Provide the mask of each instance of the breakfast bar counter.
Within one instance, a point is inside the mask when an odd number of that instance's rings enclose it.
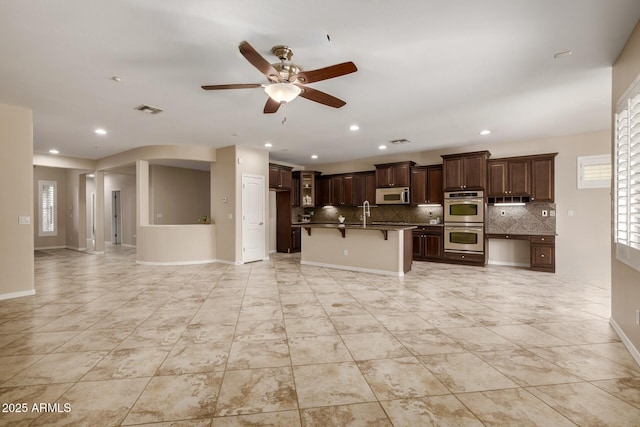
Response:
[[[291,226],[302,228],[301,251],[301,264],[397,276],[402,276],[411,269],[412,253],[412,230],[417,227],[410,225],[385,225],[377,224],[364,226],[360,224],[295,223]]]

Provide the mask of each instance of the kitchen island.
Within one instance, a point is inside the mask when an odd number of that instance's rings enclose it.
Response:
[[[417,227],[408,225],[378,225],[347,224],[297,223],[291,226],[302,228],[301,255],[301,264],[379,274],[398,276],[402,276],[411,269],[412,253],[412,230]]]

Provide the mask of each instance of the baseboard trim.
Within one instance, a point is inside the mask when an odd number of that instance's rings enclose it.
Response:
[[[343,270],[360,272],[391,276],[398,277],[404,276],[404,272],[398,272],[379,270],[348,266],[330,264],[320,263],[308,261],[301,260],[300,263],[301,265],[305,265]]]
[[[5,300],[19,298],[27,296],[32,296],[36,294],[35,288],[31,290],[27,291],[14,292],[12,293],[0,294],[0,300]]]
[[[136,245],[126,244],[122,243],[121,246],[123,247],[132,248],[136,248]]]
[[[172,266],[189,265],[193,265],[208,264],[218,262],[214,259],[212,260],[199,260],[189,261],[167,262],[153,262],[136,260],[137,264],[145,265],[160,266]]]
[[[517,267],[521,267],[530,268],[530,264],[529,263],[525,263],[509,262],[501,261],[489,260],[488,263],[489,265],[504,266]]]
[[[64,245],[62,246],[58,246],[40,247],[35,247],[34,250],[43,250],[60,249],[65,249],[68,247]]]
[[[224,260],[217,259],[215,262],[223,264],[225,264],[237,266],[245,264],[243,262],[239,262]]]
[[[637,349],[635,347],[631,341],[626,335],[613,318],[610,318],[609,323],[621,340],[622,342],[638,365],[640,366],[640,351]]]

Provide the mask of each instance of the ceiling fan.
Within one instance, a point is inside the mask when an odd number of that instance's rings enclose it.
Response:
[[[271,52],[280,59],[280,63],[271,64],[262,56],[247,42],[243,41],[239,46],[240,53],[256,68],[268,78],[269,84],[254,83],[246,84],[204,85],[201,89],[208,90],[243,89],[262,87],[269,96],[264,108],[264,113],[275,113],[282,104],[289,102],[299,96],[315,102],[336,108],[344,106],[346,102],[324,92],[305,86],[308,84],[341,76],[355,72],[357,68],[353,62],[346,62],[310,71],[303,71],[301,67],[289,61],[294,53],[288,46],[280,45],[272,47]]]

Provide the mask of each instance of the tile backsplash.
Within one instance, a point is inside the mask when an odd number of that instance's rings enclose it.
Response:
[[[493,234],[556,234],[556,217],[551,215],[552,211],[556,212],[556,207],[554,203],[530,203],[523,206],[497,206],[489,205],[487,210],[486,227],[486,233]],[[542,216],[542,210],[547,210],[548,216]],[[506,212],[504,216],[500,215],[502,211]]]
[[[489,205],[487,210],[486,227],[486,233],[495,234],[556,234],[556,216],[551,216],[551,212],[556,210],[556,205],[552,203],[530,203],[524,206],[497,206]],[[367,222],[381,221],[394,222],[403,222],[419,224],[427,224],[430,219],[440,218],[443,223],[443,207],[424,207],[393,205],[383,205],[371,207],[371,217],[367,218]],[[345,216],[346,223],[358,223],[362,221],[362,208],[350,207],[318,207],[314,208],[293,208],[292,213],[292,221],[301,221],[304,214],[313,214],[310,218],[311,222],[324,223],[337,223],[339,214]],[[542,217],[542,210],[547,210],[548,217]],[[500,215],[503,210],[505,215]]]
[[[434,219],[440,217],[442,222],[443,207],[425,207],[392,205],[384,205],[380,206],[371,206],[371,216],[367,218],[367,222],[381,221],[394,222],[404,222],[420,224],[423,223],[428,223],[430,219]],[[363,209],[355,207],[317,207],[304,209],[304,214],[315,213],[311,218],[311,222],[333,223],[338,221],[338,215],[344,215],[346,223],[357,223],[362,221],[362,215]],[[301,220],[301,215],[297,209],[293,214],[293,219]]]

